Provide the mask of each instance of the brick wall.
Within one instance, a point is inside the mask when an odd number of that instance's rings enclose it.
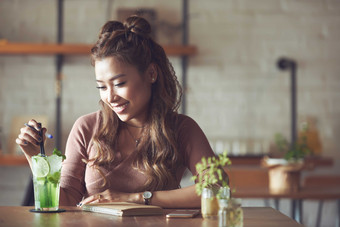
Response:
[[[338,150],[339,144],[337,138],[340,132],[339,112],[340,94],[339,72],[340,46],[338,42],[340,35],[340,1],[283,0],[279,1],[258,0],[254,1],[239,0],[237,1],[200,1],[190,2],[190,43],[199,46],[199,56],[190,59],[189,78],[188,107],[188,114],[198,121],[201,126],[210,138],[225,138],[231,141],[240,140],[248,141],[253,139],[270,142],[276,132],[280,132],[289,137],[290,127],[290,77],[289,72],[279,71],[276,66],[277,59],[283,56],[295,59],[298,64],[298,95],[297,99],[298,116],[299,120],[306,116],[312,116],[317,118],[319,131],[322,139],[325,155],[335,157],[339,165],[340,154]]]
[[[247,152],[260,153],[267,149],[275,133],[280,132],[289,137],[290,127],[290,84],[289,73],[277,70],[276,63],[279,57],[284,56],[295,59],[298,64],[298,117],[312,116],[317,118],[319,131],[323,144],[324,155],[335,158],[335,167],[316,170],[320,172],[339,172],[340,144],[338,138],[340,131],[340,63],[340,0],[190,0],[189,5],[189,43],[198,46],[199,54],[189,59],[187,99],[187,114],[195,119],[205,132],[215,149],[221,151],[227,148],[234,154]],[[55,109],[54,96],[55,58],[50,56],[0,56],[0,122],[3,130],[2,140],[6,142],[12,116],[24,114],[46,114],[49,118],[49,131],[54,132],[54,115]],[[107,19],[116,17],[117,9],[127,7],[149,7],[157,9],[159,19],[175,25],[179,25],[181,18],[181,1],[120,1],[65,0],[65,13],[64,42],[92,43],[96,39],[99,28]],[[25,1],[17,0],[1,0],[0,5],[0,37],[15,42],[56,42],[56,1],[34,0]],[[80,115],[97,110],[99,97],[94,82],[94,73],[87,57],[66,57],[64,67],[62,118],[63,145],[75,119]],[[180,78],[181,74],[179,58],[170,58]],[[180,43],[180,33],[171,40]],[[159,38],[167,43],[166,35],[160,34]],[[329,218],[331,224],[334,217]]]

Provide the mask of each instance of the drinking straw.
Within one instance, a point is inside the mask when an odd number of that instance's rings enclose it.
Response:
[[[43,138],[43,133],[42,131],[44,130],[40,130],[39,132],[40,138],[41,136],[40,148],[40,152],[42,157],[45,157],[46,156],[45,153]],[[41,123],[38,123],[39,127],[42,128]]]

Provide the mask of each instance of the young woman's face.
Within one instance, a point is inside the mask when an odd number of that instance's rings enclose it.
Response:
[[[101,100],[113,110],[122,121],[135,126],[142,126],[147,118],[148,105],[149,105],[151,97],[151,85],[156,79],[155,67],[151,64],[143,76],[138,71],[136,67],[118,60],[114,57],[108,57],[103,59],[95,61],[95,70],[96,80],[100,94]]]

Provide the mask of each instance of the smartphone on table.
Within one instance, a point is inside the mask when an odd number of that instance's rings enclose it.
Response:
[[[177,210],[173,211],[166,215],[167,218],[192,218],[199,214],[200,212],[200,210],[196,209],[180,209],[182,210]]]

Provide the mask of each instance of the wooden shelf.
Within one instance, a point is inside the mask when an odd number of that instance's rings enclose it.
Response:
[[[248,155],[250,156],[231,156],[229,157],[232,163],[232,166],[239,165],[257,166],[261,166],[261,161],[262,163],[263,156],[252,156]],[[310,166],[326,167],[330,167],[333,166],[334,162],[332,158],[319,156],[321,157],[315,156],[317,157],[307,157],[305,160],[306,164]]]
[[[230,158],[232,162],[232,167],[242,166],[243,169],[246,166],[253,168],[256,167],[260,167],[261,163],[262,157],[257,156],[251,157],[253,156],[232,156],[234,157],[230,157]],[[0,166],[3,165],[28,165],[28,163],[24,155],[1,155],[0,153]],[[329,167],[333,166],[334,163],[332,159],[327,157],[315,157],[313,158],[307,158],[306,160],[307,164],[314,166],[323,167]]]
[[[24,155],[0,155],[0,166],[9,166],[24,165],[28,165],[28,163]]]
[[[232,166],[237,165],[248,165],[255,166],[253,165],[259,166],[261,165],[261,161],[263,158],[263,156],[253,156],[247,155],[245,156],[229,156],[230,159],[232,163]]]
[[[52,55],[56,54],[69,55],[89,55],[92,44],[63,44],[45,43],[47,44],[39,43],[13,43],[2,41],[0,44],[0,55],[8,54],[14,55],[18,54],[23,55],[27,54],[34,55]],[[197,53],[197,48],[194,46],[172,45],[164,45],[163,47],[168,56],[186,56],[193,55]]]

